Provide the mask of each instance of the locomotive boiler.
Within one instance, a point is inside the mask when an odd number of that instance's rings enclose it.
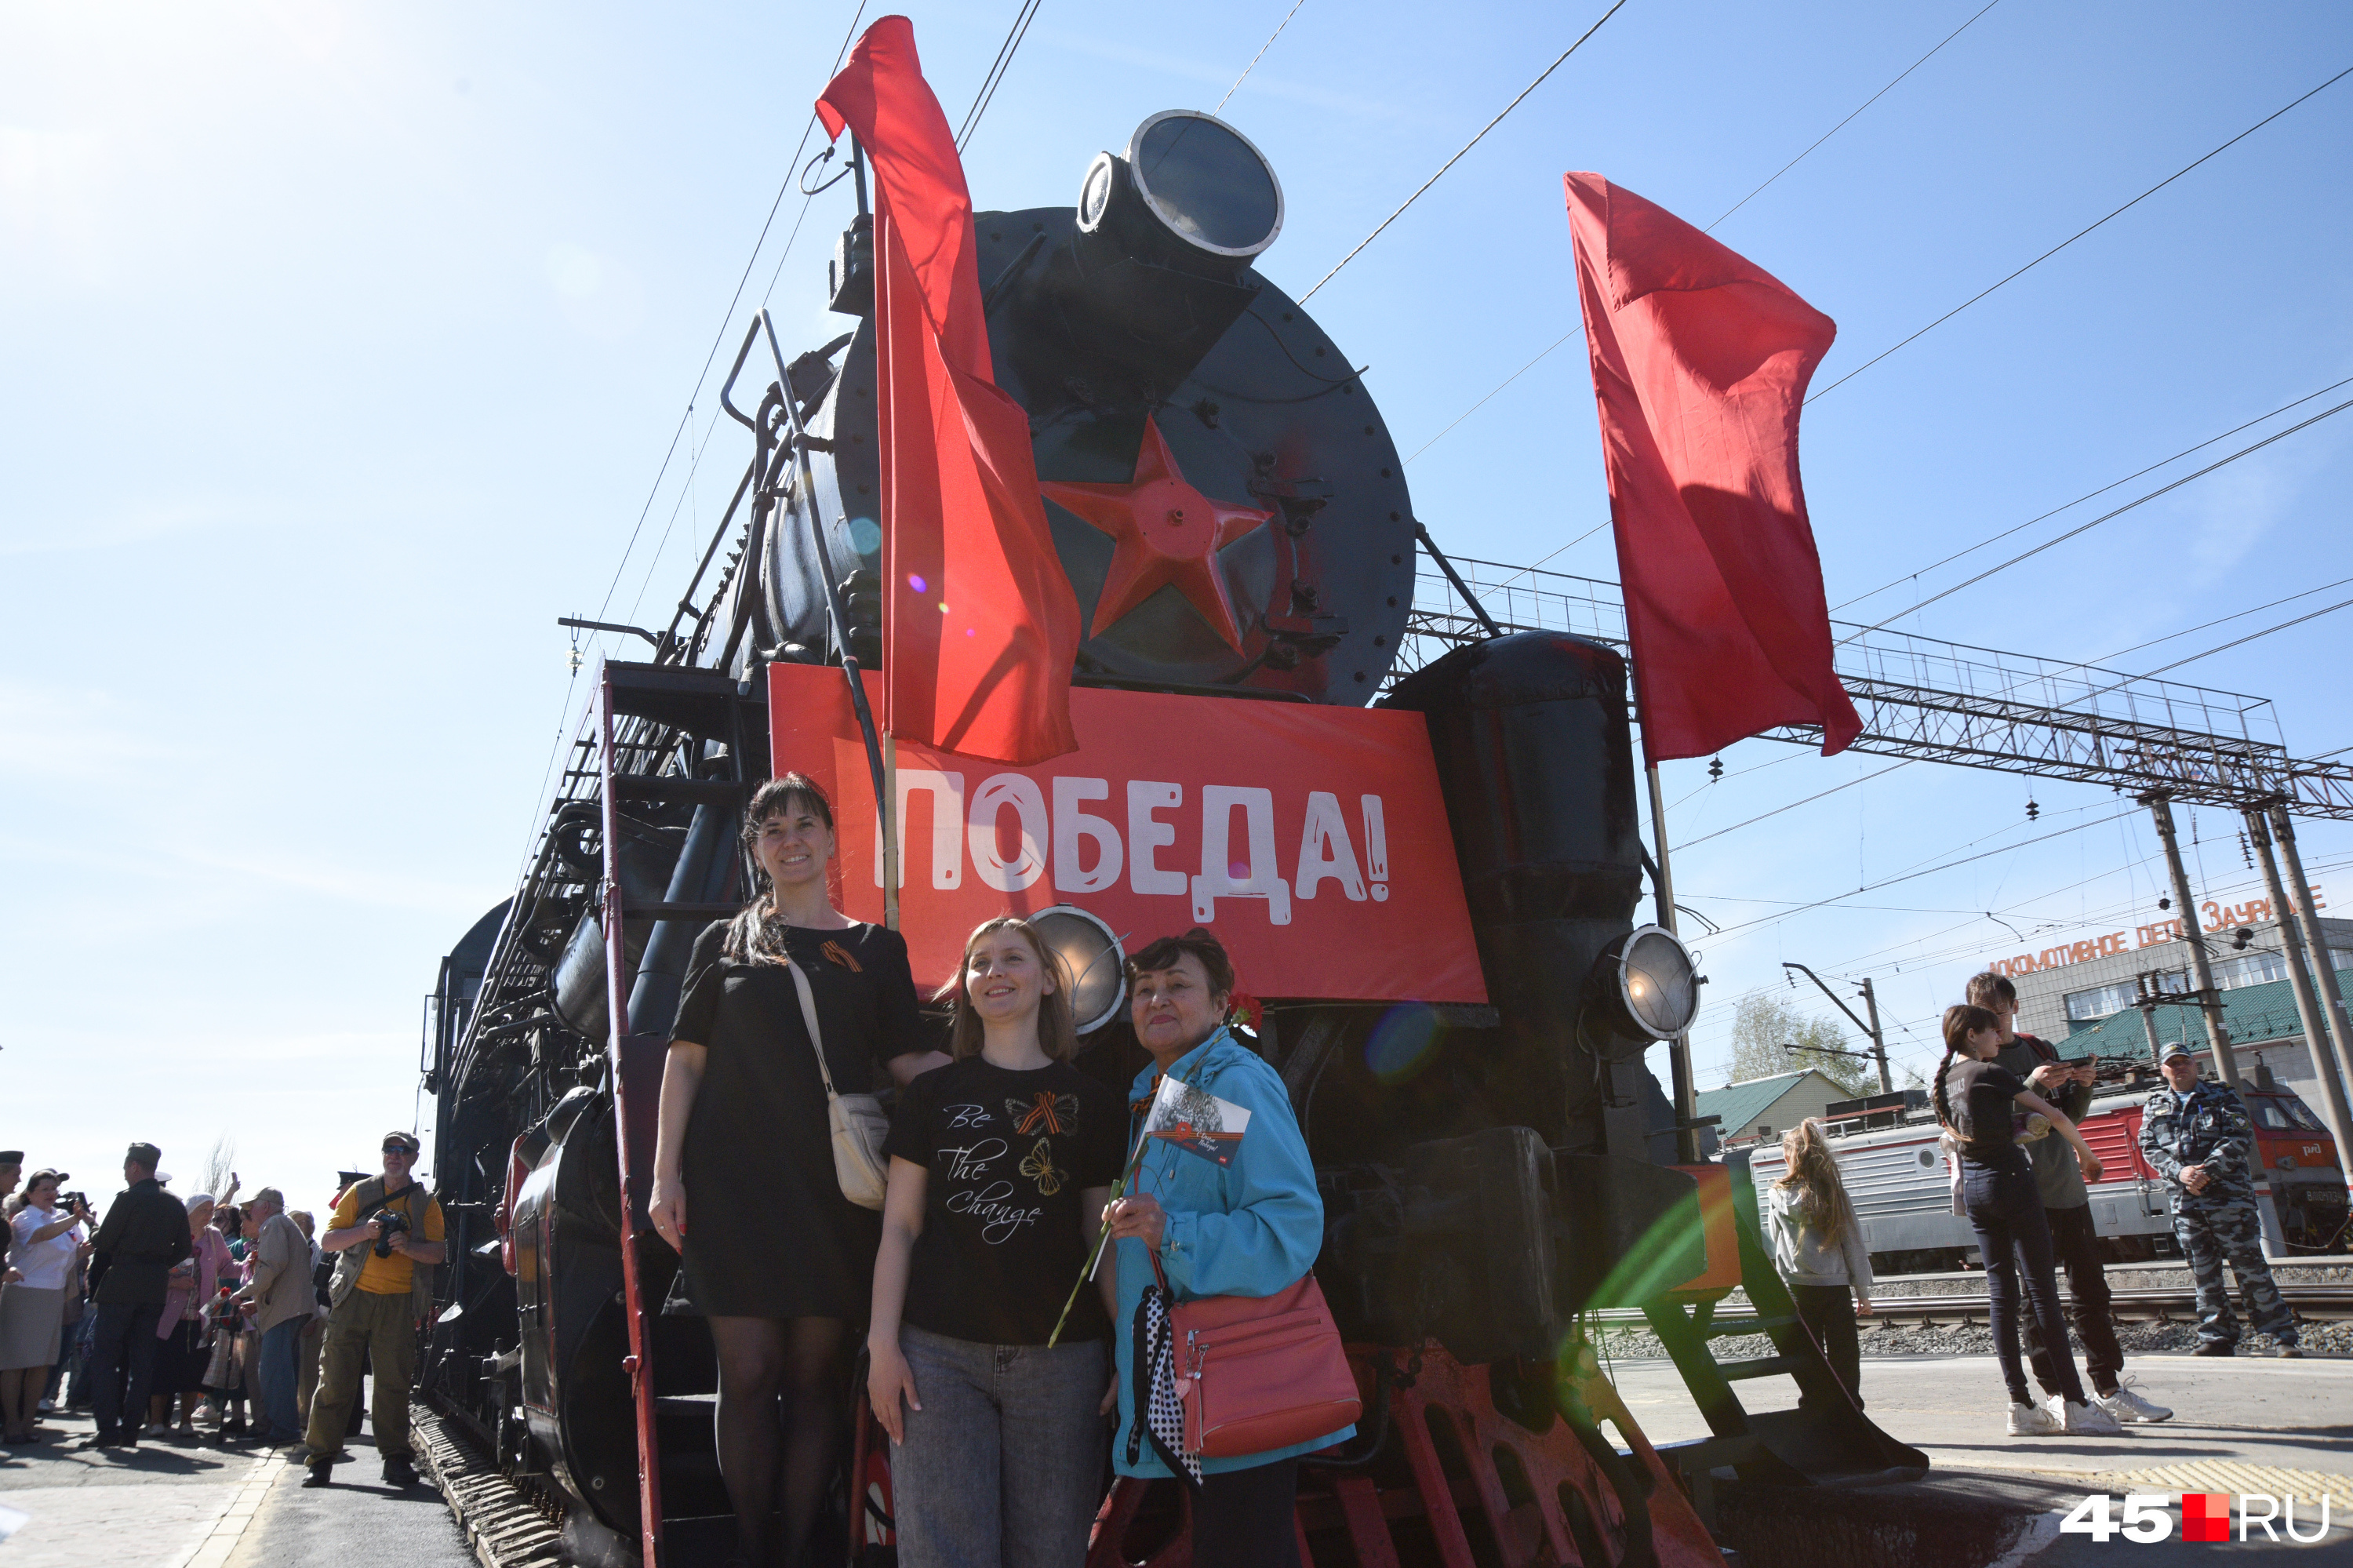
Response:
[[[1767,1371],[1828,1388],[1810,1340],[1770,1321],[1777,1292],[1736,1170],[1677,1165],[1683,1133],[1650,1064],[1692,1017],[1702,977],[1672,933],[1635,922],[1645,885],[1624,662],[1609,645],[1550,632],[1493,636],[1401,670],[1419,552],[1438,559],[1362,371],[1258,265],[1283,222],[1281,183],[1246,136],[1205,113],[1166,112],[1087,164],[1075,204],[975,215],[984,303],[998,384],[1027,411],[1054,543],[1084,620],[1072,683],[1082,750],[1036,777],[897,751],[898,911],[913,925],[951,895],[1037,914],[1082,970],[1082,1067],[1124,1086],[1141,1059],[1120,1006],[1119,944],[1160,934],[1104,915],[1153,875],[1175,878],[1161,926],[1179,930],[1207,909],[1262,1008],[1256,1041],[1283,1078],[1316,1161],[1328,1229],[1318,1271],[1369,1392],[1364,1436],[1308,1469],[1302,1530],[1345,1538],[1411,1516],[1408,1559],[1523,1563],[1530,1528],[1559,1562],[1705,1562],[1714,1551],[1697,1520],[1717,1468],[1784,1483],[1921,1467],[1849,1406],[1748,1415],[1709,1351],[1705,1306],[1746,1279],[1782,1354]],[[751,788],[780,760],[833,778],[840,789],[845,891],[884,906],[872,815],[884,771],[846,695],[845,667],[881,662],[881,539],[871,223],[860,200],[824,279],[849,331],[788,360],[764,313],[746,331],[723,395],[752,449],[734,497],[667,629],[639,629],[652,657],[605,666],[601,707],[574,750],[526,875],[444,960],[427,1050],[443,1202],[457,1227],[425,1374],[430,1395],[565,1511],[571,1551],[583,1561],[695,1560],[726,1513],[709,1432],[715,1368],[699,1319],[664,1309],[677,1261],[643,1224],[661,1047],[695,932],[734,908],[746,885],[733,828]],[[1119,784],[1092,737],[1136,723],[1215,757],[1328,729],[1367,770],[1404,769],[1407,786],[1200,786],[1199,877],[1166,870],[1157,782]],[[1683,1459],[1651,1451],[1595,1369],[1577,1314],[1600,1306],[1641,1307],[1684,1370],[1718,1446]],[[1464,955],[1446,983],[1306,979],[1334,931],[1399,916]],[[862,1447],[843,1489],[845,1547],[887,1549],[887,1469]],[[1107,1508],[1097,1554],[1110,1563],[1151,1512]],[[1308,823],[1296,862],[1269,824]]]

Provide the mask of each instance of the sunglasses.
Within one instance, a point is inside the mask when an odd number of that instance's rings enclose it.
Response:
[[[416,1150],[404,1144],[388,1143],[383,1146],[381,1152],[387,1153],[393,1153],[414,1154]]]

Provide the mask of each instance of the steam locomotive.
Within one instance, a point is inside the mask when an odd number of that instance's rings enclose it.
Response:
[[[1121,1007],[1120,946],[1208,916],[1262,1006],[1257,1043],[1288,1085],[1317,1167],[1328,1231],[1318,1269],[1368,1394],[1363,1437],[1309,1468],[1299,1517],[1309,1541],[1389,1532],[1405,1562],[1718,1562],[1701,1519],[1717,1470],[1789,1484],[1926,1468],[1852,1409],[1788,1311],[1771,1365],[1718,1366],[1706,1308],[1744,1280],[1762,1310],[1779,1298],[1739,1166],[1677,1166],[1689,1137],[1647,1064],[1695,1012],[1701,976],[1671,932],[1634,923],[1644,884],[1624,662],[1609,646],[1561,634],[1498,635],[1396,672],[1423,548],[1397,450],[1358,373],[1307,313],[1255,266],[1282,227],[1281,184],[1246,136],[1206,113],[1169,111],[1092,161],[1074,205],[975,215],[984,301],[997,382],[1027,410],[1056,546],[1088,624],[1072,678],[1082,752],[1028,772],[897,749],[898,906],[923,983],[955,895],[1034,914],[1082,974],[1082,1067],[1124,1086],[1141,1059]],[[422,1378],[429,1398],[565,1513],[568,1549],[580,1562],[692,1561],[726,1532],[710,1428],[715,1366],[701,1320],[665,1310],[677,1263],[643,1221],[661,1051],[693,936],[748,886],[733,829],[751,788],[781,760],[833,779],[843,832],[843,895],[854,915],[885,908],[874,809],[883,788],[848,687],[882,656],[872,224],[860,201],[827,270],[830,302],[851,330],[787,361],[764,314],[746,332],[723,395],[753,450],[724,520],[643,662],[607,662],[596,723],[575,747],[524,877],[443,959],[426,1042],[442,1197],[455,1230]],[[1129,779],[1126,819],[1080,813],[1112,790],[1097,738],[1138,723],[1206,757],[1272,767],[1299,736],[1337,736],[1331,788],[1200,784],[1199,877],[1154,860],[1196,848],[1191,824],[1154,814],[1179,786]],[[1617,1402],[1577,1330],[1580,1310],[1623,1304],[1648,1311],[1718,1436],[1703,1454],[1661,1456]],[[1083,498],[1135,485],[1155,463],[1211,503],[1221,543],[1155,587],[1113,572],[1121,544]],[[1412,964],[1454,942],[1461,962],[1411,984],[1315,967],[1386,917]],[[842,1489],[845,1551],[887,1552],[887,1465],[861,1440]],[[1097,1533],[1098,1562],[1132,1562],[1182,1524],[1115,1491]],[[1806,1408],[1750,1415],[1730,1385],[1767,1372],[1799,1379]],[[1278,841],[1305,812],[1302,853],[1286,874]],[[1136,906],[1146,873],[1174,881],[1165,905]],[[1402,768],[1389,797],[1349,780]]]

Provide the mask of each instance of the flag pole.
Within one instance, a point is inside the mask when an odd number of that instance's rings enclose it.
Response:
[[[1672,1098],[1675,1106],[1677,1159],[1684,1164],[1699,1163],[1695,1093],[1687,1028],[1674,1035],[1669,1043]],[[1675,915],[1661,779],[1657,763],[1645,760],[1656,854],[1654,884],[1657,924],[1672,935],[1675,932]]]
[[[1657,761],[1649,756],[1650,726],[1641,724],[1646,776],[1655,849],[1655,864],[1651,866],[1656,924],[1672,936],[1676,933],[1676,918],[1662,789]],[[1675,1111],[1677,1160],[1684,1165],[1700,1163],[1694,1085],[1687,1027],[1669,1040],[1672,1097]],[[1646,718],[1642,683],[1629,663],[1638,720]]]
[[[885,861],[884,887],[886,924],[896,929],[896,850],[889,782],[891,771],[866,692],[860,663],[849,644],[849,625],[818,504],[815,481],[808,456],[809,445],[791,388],[791,379],[767,310],[755,313],[755,323],[764,332],[776,366],[780,402],[787,420],[787,437],[799,467],[799,493],[853,711],[861,730],[881,825]]]

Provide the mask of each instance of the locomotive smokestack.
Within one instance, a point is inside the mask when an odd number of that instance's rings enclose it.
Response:
[[[1092,163],[1082,183],[1077,215],[1082,259],[1102,265],[1124,258],[1229,282],[1235,281],[1280,234],[1282,216],[1282,190],[1270,164],[1240,132],[1205,114],[1178,111],[1154,115],[1136,128],[1125,157],[1101,152]]]
[[[1074,233],[1009,291],[1017,311],[1059,344],[1063,363],[1048,374],[1025,376],[1034,393],[1075,380],[1086,389],[1077,401],[1109,400],[1156,405],[1182,383],[1260,292],[1250,267],[1281,233],[1282,189],[1267,159],[1240,132],[1206,114],[1180,111],[1155,114],[1138,126],[1124,154],[1099,153],[1082,183]]]

